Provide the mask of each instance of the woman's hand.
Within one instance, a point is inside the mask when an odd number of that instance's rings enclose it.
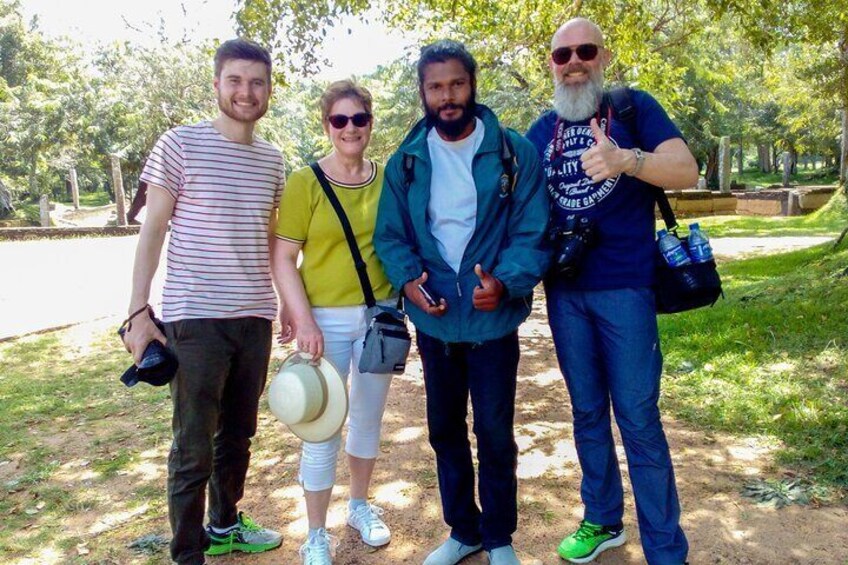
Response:
[[[323,354],[324,350],[324,341],[322,332],[314,320],[310,320],[296,324],[295,329],[298,350],[311,354],[313,364],[317,363]]]

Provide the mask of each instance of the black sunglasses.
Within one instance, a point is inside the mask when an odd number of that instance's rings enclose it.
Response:
[[[329,115],[327,119],[332,126],[337,129],[342,129],[346,127],[350,119],[354,126],[359,128],[367,126],[371,122],[372,116],[366,112],[361,112],[350,116],[339,114]]]
[[[552,51],[551,56],[554,63],[558,65],[563,65],[568,63],[571,59],[572,53],[576,53],[580,60],[586,62],[594,60],[597,56],[599,52],[599,46],[591,43],[585,43],[574,48],[568,47],[560,47]]]

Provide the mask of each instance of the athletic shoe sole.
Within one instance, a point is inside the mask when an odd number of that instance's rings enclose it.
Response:
[[[568,558],[560,554],[560,556],[570,562],[581,564],[588,563],[594,560],[599,554],[608,549],[618,547],[624,544],[627,540],[626,532],[623,531],[619,536],[607,540],[598,545],[593,551],[585,556]]]
[[[271,550],[277,548],[282,544],[282,540],[278,542],[266,544],[247,544],[239,543],[215,545],[211,545],[204,553],[209,556],[215,556],[224,555],[235,552],[252,553],[259,553]]]

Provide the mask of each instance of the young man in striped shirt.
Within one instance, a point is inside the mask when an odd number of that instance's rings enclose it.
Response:
[[[280,546],[281,534],[259,527],[236,508],[241,498],[250,457],[249,446],[256,429],[258,402],[265,385],[272,340],[272,322],[278,312],[270,271],[269,224],[273,226],[284,179],[282,155],[273,146],[253,136],[255,123],[266,113],[271,93],[271,59],[267,50],[251,42],[238,39],[225,42],[216,52],[214,85],[220,112],[214,121],[174,128],[163,134],[150,154],[140,179],[148,183],[147,213],[136,252],[129,312],[132,319],[124,341],[138,363],[148,342],[156,339],[173,349],[180,367],[171,385],[174,441],[168,460],[168,504],[172,531],[171,556],[179,565],[202,565],[205,555],[219,555],[233,551],[260,552]],[[146,307],[169,221],[171,226],[163,301],[164,336],[153,323]],[[209,525],[203,526],[207,482],[209,486]]]

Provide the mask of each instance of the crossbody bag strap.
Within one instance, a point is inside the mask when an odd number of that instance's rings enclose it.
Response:
[[[367,267],[362,257],[352,229],[349,221],[340,202],[331,187],[324,173],[316,161],[310,165],[322,188],[325,194],[336,213],[342,226],[344,234],[347,240],[361,286],[365,300],[366,306],[370,308],[376,305],[376,302],[367,272]]]

